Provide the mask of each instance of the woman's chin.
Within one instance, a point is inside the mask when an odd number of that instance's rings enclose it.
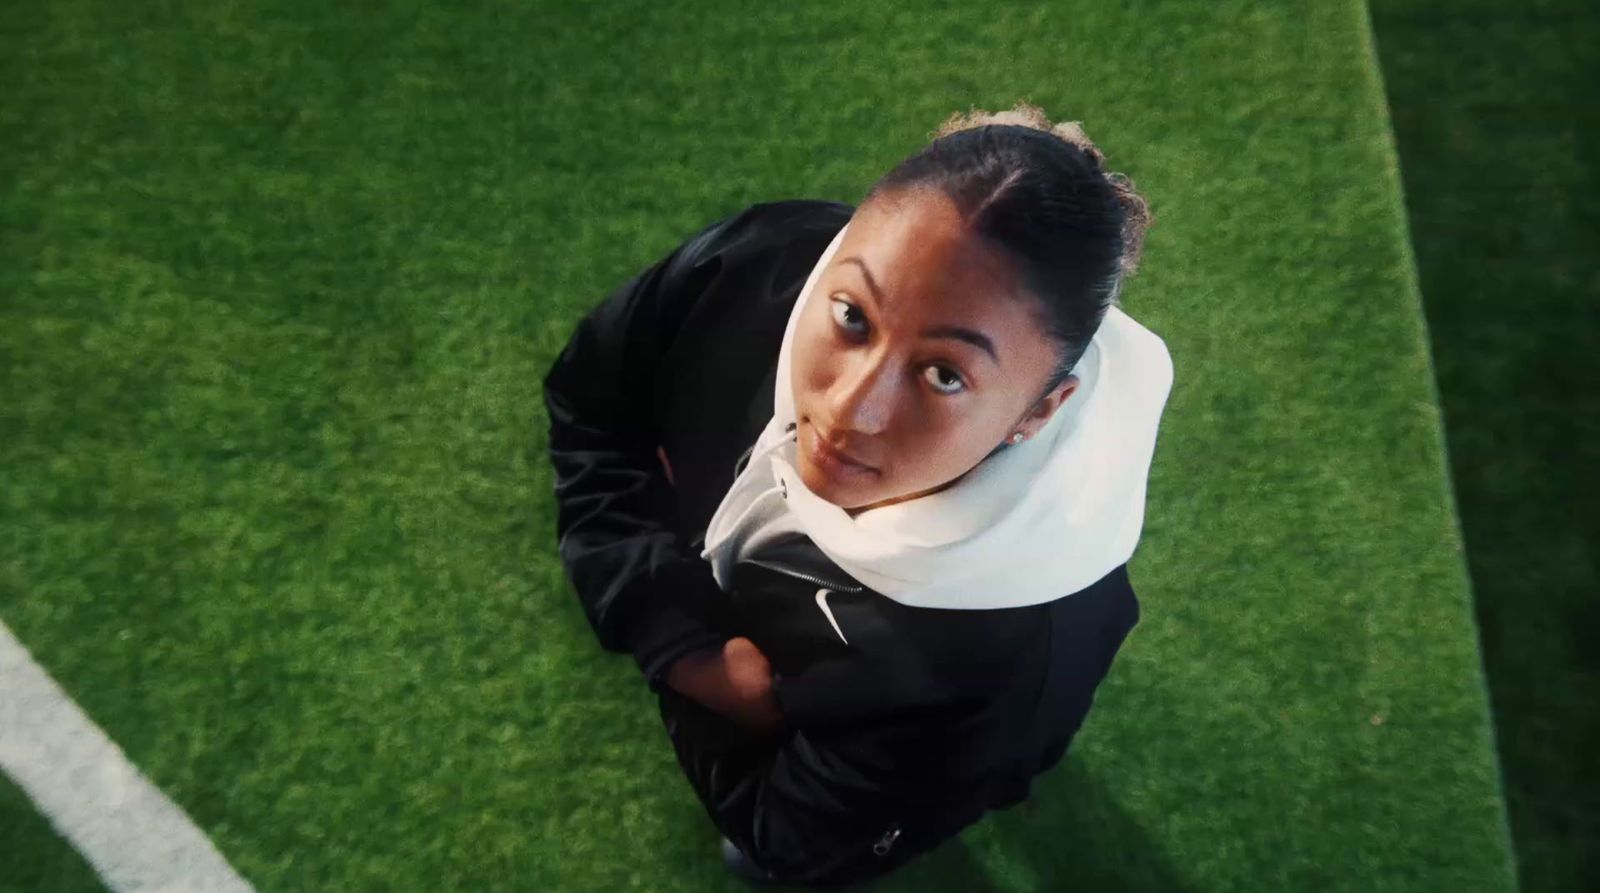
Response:
[[[821,471],[802,459],[797,471],[808,490],[827,502],[845,508],[861,502],[856,490]]]
[[[806,461],[802,459],[796,470],[806,487],[813,493],[831,502],[835,484],[830,478],[813,467]]]

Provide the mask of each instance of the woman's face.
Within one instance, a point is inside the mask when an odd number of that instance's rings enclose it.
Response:
[[[1042,333],[1031,296],[1023,293],[1003,257],[964,233],[954,205],[940,193],[919,191],[860,205],[830,264],[823,270],[797,322],[791,350],[791,379],[798,426],[798,473],[811,491],[852,513],[914,498],[950,486],[1017,431],[1031,438],[1078,385],[1074,376],[1032,405],[1056,361],[1056,345]],[[858,460],[856,465],[829,463],[819,442]]]

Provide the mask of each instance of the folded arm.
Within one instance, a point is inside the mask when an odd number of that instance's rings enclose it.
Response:
[[[973,733],[966,721],[977,711],[971,699],[947,698],[941,702],[910,703],[849,717],[835,711],[827,691],[836,679],[830,666],[824,672],[777,679],[776,689],[786,722],[777,733],[754,732],[668,688],[660,695],[661,712],[682,769],[716,827],[759,865],[787,883],[826,885],[872,877],[896,867],[982,815],[986,788],[964,745]]]
[[[722,597],[708,563],[680,543],[674,529],[673,490],[660,456],[653,393],[661,361],[696,298],[722,267],[712,248],[746,216],[742,213],[708,226],[605,298],[583,317],[542,381],[549,427],[548,452],[554,475],[559,556],[602,648],[633,655],[653,691],[663,688],[666,667],[683,654],[726,641],[728,637],[711,622],[713,603]]]

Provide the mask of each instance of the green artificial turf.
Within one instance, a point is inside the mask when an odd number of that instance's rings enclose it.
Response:
[[[98,893],[105,890],[95,872],[65,840],[57,836],[44,816],[40,815],[26,793],[0,772],[0,893]]]
[[[1383,91],[1363,3],[1075,3],[1041,5],[885,4],[761,8],[712,2],[457,10],[417,3],[356,11],[309,3],[164,5],[55,2],[12,9],[0,34],[0,475],[0,618],[258,890],[738,890],[717,859],[717,835],[680,772],[632,661],[599,651],[557,561],[539,379],[581,312],[699,227],[758,201],[810,196],[851,202],[953,111],[1030,100],[1083,126],[1151,202],[1157,218],[1124,308],[1167,340],[1177,375],[1152,471],[1145,533],[1131,570],[1144,610],[1071,753],[1022,806],[993,816],[883,885],[904,890],[1513,890],[1514,876],[1470,601]],[[49,830],[32,823],[34,844],[0,852],[0,876],[37,869]]]
[[[1410,221],[1433,342],[1451,460],[1474,588],[1523,890],[1527,893],[1577,893],[1593,889],[1600,871],[1600,671],[1592,633],[1599,627],[1600,474],[1600,280],[1594,269],[1600,222],[1600,7],[1586,0],[1509,3],[1427,3],[1416,0],[1378,0],[1372,10],[1402,158]]]

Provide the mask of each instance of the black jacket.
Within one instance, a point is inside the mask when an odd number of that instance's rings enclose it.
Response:
[[[1140,614],[1125,563],[1085,589],[1039,605],[987,610],[913,608],[868,590],[833,564],[803,535],[736,566],[728,593],[720,590],[700,552],[707,523],[772,412],[777,354],[793,303],[817,259],[855,209],[832,201],[792,200],[757,204],[707,227],[615,291],[585,315],[544,379],[560,557],[602,648],[633,655],[657,698],[680,763],[716,826],[760,865],[789,882],[830,887],[885,873],[978,820],[986,810],[1011,806],[1027,797],[1031,778],[1059,762],[1092,703],[1093,693]],[[777,735],[757,735],[664,685],[663,675],[673,659],[738,635],[748,636],[769,658],[786,727]],[[821,587],[839,631],[818,606]]]

